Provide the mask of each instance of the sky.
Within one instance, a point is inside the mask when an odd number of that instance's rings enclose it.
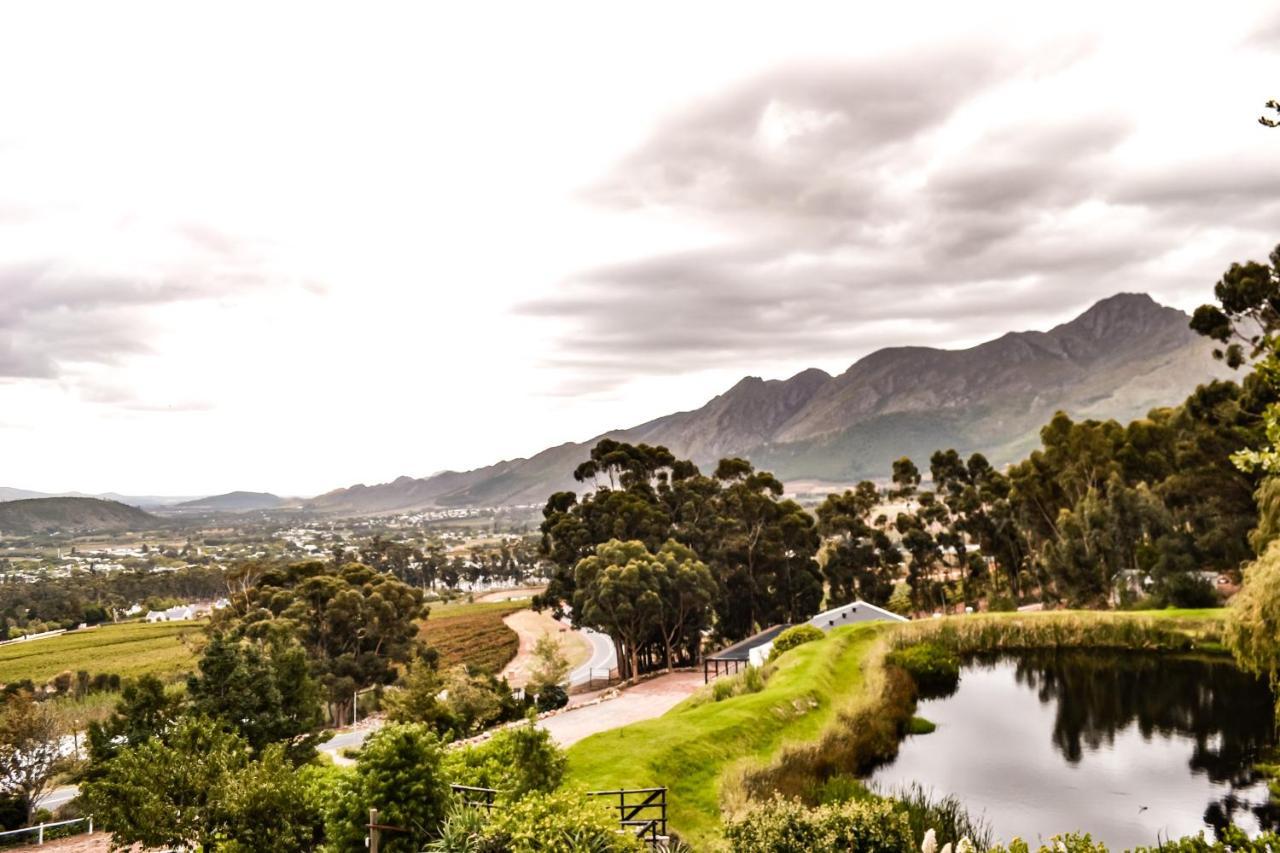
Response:
[[[1280,98],[1280,17],[1272,4],[758,3],[160,4],[45,2],[0,7],[0,485],[34,490],[196,495],[243,489],[294,495],[492,463],[704,403],[746,374],[781,379],[813,365],[838,374],[862,355],[888,345],[968,346],[1011,330],[1048,329],[1116,291],[1142,291],[1187,311],[1207,300],[1229,262],[1264,258],[1280,239],[1280,134],[1256,123],[1267,98]]]

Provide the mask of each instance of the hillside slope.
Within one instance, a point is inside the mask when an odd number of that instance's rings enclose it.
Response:
[[[161,520],[139,509],[121,503],[93,498],[40,498],[11,501],[0,503],[0,534],[27,534],[41,532],[61,532],[72,533],[153,529],[163,524]]]
[[[241,491],[234,492],[186,501],[170,506],[171,510],[181,512],[244,512],[279,508],[287,503],[284,499],[276,495],[268,493]]]
[[[1131,420],[1156,407],[1178,404],[1200,383],[1232,373],[1210,357],[1210,346],[1188,328],[1189,316],[1141,294],[1121,294],[1098,302],[1073,320],[1047,331],[1015,332],[965,350],[949,350],[927,347],[895,347],[872,352],[835,378],[813,368],[785,380],[744,379],[697,410],[675,413],[604,435],[626,441],[662,444],[704,466],[726,455],[741,455],[787,479],[813,479],[837,483],[887,475],[891,460],[907,454],[923,464],[934,449],[953,447],[962,452],[984,451],[997,465],[1015,461],[1038,444],[1038,430],[1058,409],[1078,418]],[[377,512],[431,506],[537,504],[553,491],[577,486],[568,474],[602,435],[585,442],[561,444],[526,459],[509,460],[468,472],[447,472],[423,479],[403,477],[391,483],[335,490],[309,503],[316,510],[345,513]]]

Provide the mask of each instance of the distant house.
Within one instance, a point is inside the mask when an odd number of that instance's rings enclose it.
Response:
[[[809,624],[824,631],[843,625],[880,621],[908,622],[908,618],[860,600],[820,613],[809,620]]]
[[[704,659],[704,682],[723,674],[737,673],[743,666],[761,666],[767,661],[772,650],[774,639],[791,625],[776,625],[709,656]],[[808,623],[824,631],[845,625],[879,621],[908,622],[908,618],[860,600],[815,615]]]
[[[148,611],[145,618],[148,623],[159,622],[186,621],[194,619],[196,615],[194,609],[189,606],[175,606],[162,611]]]

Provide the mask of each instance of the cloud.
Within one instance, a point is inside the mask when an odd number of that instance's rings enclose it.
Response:
[[[292,283],[275,274],[255,244],[200,225],[183,225],[138,229],[105,223],[98,234],[34,258],[0,257],[0,379],[62,379],[72,384],[84,367],[118,366],[125,359],[151,352],[150,342],[164,322],[156,313],[168,306],[195,301],[229,299]],[[119,392],[83,387],[82,396],[88,400],[124,402]],[[24,245],[16,236],[10,246]]]
[[[1280,205],[1274,154],[1210,155],[1194,160],[1134,156],[1143,129],[1121,104],[1097,96],[1062,105],[1024,93],[1050,90],[1090,54],[1078,44],[1048,53],[1055,61],[983,45],[885,60],[780,67],[681,110],[586,193],[593,203],[634,213],[665,211],[704,222],[730,237],[708,247],[656,254],[583,271],[564,283],[558,293],[520,306],[525,315],[560,320],[565,328],[554,365],[574,372],[573,390],[607,390],[641,373],[663,375],[700,367],[810,363],[826,364],[894,343],[963,340],[1000,333],[1031,317],[1055,317],[1121,290],[1179,291],[1205,272],[1166,261],[1211,227],[1223,252],[1253,245],[1264,254]]]

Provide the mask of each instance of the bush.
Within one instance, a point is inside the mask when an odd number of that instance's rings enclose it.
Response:
[[[826,635],[820,629],[808,624],[802,624],[786,629],[774,640],[770,656],[771,660],[796,647],[807,643],[823,639]]]
[[[711,694],[714,701],[719,702],[740,695],[761,692],[775,669],[770,663],[763,667],[749,666],[744,670],[732,676],[725,676],[713,682]]]
[[[492,846],[474,848],[478,850],[499,850],[509,853],[634,853],[648,850],[644,844],[630,834],[618,832],[618,822],[606,803],[578,792],[564,791],[550,794],[534,793],[493,814],[485,830],[484,840]]]
[[[1157,595],[1159,602],[1166,606],[1180,608],[1205,608],[1217,606],[1220,602],[1214,587],[1199,575],[1188,572],[1177,572],[1170,575],[1159,584]]]
[[[556,746],[548,733],[531,723],[499,731],[487,742],[452,752],[445,757],[444,774],[455,784],[497,789],[505,800],[514,800],[532,792],[550,792],[558,788],[564,773],[566,761],[563,751]]]
[[[452,797],[443,769],[443,747],[435,733],[422,724],[390,724],[370,736],[360,753],[354,773],[320,777],[317,781],[324,789],[328,805],[326,809],[326,837],[335,850],[355,850],[363,847],[370,808],[378,808],[382,823],[407,828],[407,832],[390,834],[384,838],[384,853],[408,853],[421,850],[428,839],[436,835]]]
[[[906,814],[887,801],[853,801],[810,809],[795,801],[776,798],[770,802],[756,807],[741,818],[726,824],[725,836],[735,853],[842,853],[853,850],[863,853],[914,853],[916,848]]]
[[[537,695],[536,704],[537,710],[544,713],[565,707],[569,701],[569,697],[566,691],[558,685],[552,685],[543,688]]]
[[[954,693],[959,683],[960,662],[956,655],[941,645],[930,642],[924,642],[894,651],[885,658],[888,664],[900,667],[910,674],[915,682],[921,698],[940,698]]]

